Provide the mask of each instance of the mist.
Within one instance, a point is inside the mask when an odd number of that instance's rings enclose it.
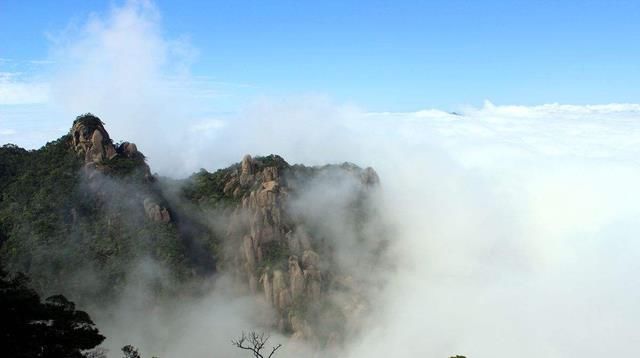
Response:
[[[245,155],[279,154],[289,162],[311,165],[350,162],[375,168],[381,180],[381,196],[376,209],[392,229],[389,267],[368,275],[380,275],[385,289],[372,291],[366,325],[344,346],[343,357],[431,356],[446,357],[458,354],[474,357],[579,357],[638,355],[636,325],[640,319],[639,244],[640,224],[640,104],[563,105],[549,104],[534,106],[497,105],[487,101],[483,106],[462,108],[456,113],[433,109],[401,113],[374,113],[354,103],[336,103],[330,96],[298,94],[277,98],[259,97],[234,114],[215,114],[220,98],[211,88],[201,88],[189,68],[198,55],[188,40],[164,38],[161,12],[150,2],[140,1],[113,8],[108,14],[95,15],[77,29],[80,35],[61,34],[51,45],[57,68],[51,80],[52,96],[61,113],[61,123],[89,111],[103,118],[112,137],[132,141],[148,156],[151,170],[165,176],[183,177],[201,168],[213,170],[238,161]],[[247,296],[229,296],[222,277],[204,298],[167,303],[154,314],[137,317],[144,293],[122,298],[121,311],[96,314],[97,324],[111,340],[111,355],[124,341],[141,347],[143,352],[163,357],[242,356],[229,343],[242,331],[261,326],[255,315],[257,301]],[[306,202],[317,202],[315,195],[331,194],[332,186],[320,185]],[[287,356],[286,338],[273,332],[272,342],[285,344],[282,356]],[[326,216],[330,227],[339,228],[332,216]]]

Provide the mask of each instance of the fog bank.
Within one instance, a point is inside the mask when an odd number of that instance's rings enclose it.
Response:
[[[279,154],[290,163],[319,164],[348,161],[375,168],[380,177],[384,198],[381,211],[395,229],[392,252],[396,261],[383,294],[373,298],[374,310],[363,333],[346,347],[348,357],[430,356],[443,357],[459,354],[471,357],[590,357],[639,355],[635,328],[640,319],[639,238],[640,230],[640,104],[506,106],[487,103],[480,107],[463,108],[458,115],[435,109],[404,113],[372,113],[363,108],[316,96],[258,99],[236,114],[211,116],[188,69],[190,55],[188,43],[163,38],[159,13],[149,2],[131,2],[105,16],[92,18],[82,29],[80,38],[70,38],[53,47],[61,68],[51,87],[68,118],[89,110],[104,119],[112,137],[133,141],[148,156],[151,169],[163,175],[184,176],[202,167],[211,170],[240,160],[244,154]],[[212,299],[180,307],[185,316],[177,322],[187,332],[208,332],[196,348],[177,344],[162,351],[168,356],[202,356],[230,348],[230,341],[247,322],[235,313],[242,302],[225,303]],[[167,329],[151,320],[150,331]]]

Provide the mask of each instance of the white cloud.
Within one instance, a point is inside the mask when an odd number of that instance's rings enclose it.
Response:
[[[0,72],[0,105],[20,105],[46,103],[49,99],[49,85],[45,82],[40,82],[22,78],[21,73]]]
[[[279,153],[291,162],[316,163],[348,161],[377,168],[386,194],[386,212],[398,229],[397,244],[401,257],[400,269],[376,307],[380,316],[369,323],[362,341],[353,346],[349,356],[443,356],[461,354],[476,357],[512,356],[535,357],[630,355],[638,354],[631,333],[640,313],[635,301],[640,295],[635,273],[640,268],[634,260],[640,253],[640,245],[633,240],[640,232],[637,220],[640,216],[640,164],[640,108],[636,103],[587,106],[546,105],[529,107],[486,105],[479,108],[468,108],[461,117],[432,109],[414,113],[375,113],[314,98],[298,98],[279,101],[265,101],[229,120],[219,138],[235,137],[233,141],[202,144],[201,152],[210,154],[200,164],[238,160],[242,153]]]
[[[204,134],[211,131],[217,131],[225,126],[225,121],[221,119],[212,118],[210,119],[203,119],[192,125],[189,130],[197,134]]]
[[[504,106],[487,103],[479,108],[466,108],[459,116],[434,109],[405,113],[371,113],[351,105],[337,105],[324,98],[310,96],[281,99],[262,99],[234,115],[212,116],[214,105],[193,99],[215,97],[217,93],[187,72],[193,56],[186,41],[167,39],[162,32],[159,13],[149,2],[130,2],[104,16],[96,15],[75,35],[60,36],[52,57],[60,70],[52,82],[52,100],[63,109],[65,121],[90,110],[103,118],[113,138],[131,140],[149,157],[152,169],[161,173],[184,175],[201,167],[214,169],[239,160],[243,154],[279,154],[292,163],[318,164],[347,161],[377,168],[386,196],[386,212],[397,228],[396,244],[402,261],[385,295],[376,302],[376,313],[362,338],[349,348],[350,357],[443,356],[462,354],[472,357],[589,357],[638,355],[635,333],[640,311],[638,222],[640,215],[640,104]]]
[[[184,152],[189,152],[190,148],[184,148],[184,143],[193,141],[193,134],[187,129],[200,127],[212,117],[226,107],[215,107],[223,101],[228,101],[232,92],[247,89],[251,85],[222,82],[209,77],[193,76],[190,72],[190,65],[198,55],[198,51],[190,44],[188,37],[168,38],[163,32],[160,13],[151,1],[126,1],[123,6],[115,6],[106,14],[93,14],[85,24],[72,27],[61,33],[51,37],[52,44],[51,59],[54,63],[54,75],[51,80],[52,101],[61,114],[58,124],[69,125],[75,116],[90,111],[104,120],[112,137],[117,140],[124,139],[136,142],[141,147],[146,148],[145,153],[159,172],[187,173],[187,167],[174,168],[165,165],[179,163]],[[182,147],[179,152],[164,149]],[[187,161],[188,169],[193,161]]]

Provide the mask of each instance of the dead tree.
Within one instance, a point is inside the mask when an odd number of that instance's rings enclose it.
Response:
[[[282,345],[280,343],[276,346],[272,347],[270,354],[266,357],[262,351],[269,338],[271,337],[267,335],[266,337],[264,333],[259,334],[253,331],[246,334],[243,332],[241,337],[236,340],[232,340],[232,344],[237,347],[241,349],[251,351],[254,357],[255,358],[271,358],[275,353]]]

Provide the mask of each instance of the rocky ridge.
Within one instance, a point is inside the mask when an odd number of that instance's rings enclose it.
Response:
[[[141,257],[149,257],[173,271],[179,279],[192,284],[214,272],[230,273],[244,292],[272,307],[275,317],[266,323],[298,340],[303,340],[323,346],[339,345],[350,325],[357,326],[358,319],[369,307],[363,281],[378,264],[378,251],[385,241],[381,231],[363,229],[377,219],[369,211],[376,203],[367,203],[379,192],[379,178],[372,168],[363,169],[351,163],[313,167],[289,164],[280,156],[252,157],[247,155],[238,163],[212,173],[203,170],[184,180],[173,180],[152,175],[143,155],[132,142],[114,143],[100,119],[90,114],[77,117],[68,134],[34,153],[20,152],[8,147],[5,151],[31,157],[40,162],[46,170],[33,170],[34,165],[26,165],[11,177],[15,201],[3,205],[6,225],[0,225],[0,234],[9,238],[1,253],[16,269],[30,272],[47,289],[63,290],[69,287],[92,300],[123,288],[130,267]],[[75,268],[95,267],[102,280],[94,289],[74,279]],[[355,272],[339,260],[341,243],[349,240],[355,249],[349,252],[348,265],[366,267]],[[336,217],[332,213],[341,210],[340,224],[349,230],[337,233],[326,229]],[[31,181],[38,183],[20,200],[19,189]],[[316,207],[315,218],[300,210],[300,205]],[[40,248],[39,264],[33,265],[33,247]],[[26,169],[34,180],[21,181]],[[339,202],[322,200],[322,196],[335,196]],[[21,207],[26,215],[14,215],[16,207]],[[35,206],[28,198],[43,198]],[[60,272],[51,272],[53,264],[61,267]],[[52,178],[42,181],[42,173],[48,173]],[[310,198],[304,196],[315,190],[317,196]],[[68,283],[54,277],[70,277]],[[56,158],[55,164],[51,161],[37,158]]]
[[[353,278],[336,267],[330,249],[320,237],[315,237],[289,206],[289,202],[295,198],[305,182],[322,172],[332,170],[351,177],[356,181],[362,196],[367,197],[379,187],[378,174],[371,168],[362,169],[354,165],[346,163],[340,166],[328,166],[324,169],[299,166],[291,166],[278,156],[272,156],[254,159],[247,154],[238,166],[227,175],[224,181],[223,193],[237,200],[227,228],[226,241],[231,243],[230,256],[233,263],[231,269],[247,286],[248,290],[273,307],[277,314],[274,324],[279,330],[291,333],[293,339],[301,339],[325,345],[338,344],[341,338],[341,330],[366,307],[366,299],[358,294],[357,282]],[[337,302],[332,295],[339,290],[350,300]],[[328,319],[335,329],[327,331],[325,327]]]
[[[210,175],[215,176],[215,180],[204,183],[205,191],[212,191],[203,198],[189,198],[197,204],[205,198],[217,204],[224,203],[225,211],[222,215],[227,223],[223,241],[226,251],[220,271],[232,273],[246,288],[249,292],[272,307],[277,314],[273,326],[284,332],[289,332],[294,340],[313,341],[324,345],[339,344],[342,329],[367,307],[365,296],[359,294],[358,280],[336,265],[330,245],[322,233],[315,232],[288,204],[306,190],[305,184],[330,171],[356,183],[358,195],[351,201],[366,199],[379,188],[379,177],[371,167],[363,169],[351,163],[321,167],[290,166],[283,158],[276,155],[253,158],[246,154],[239,163]],[[90,115],[78,117],[70,132],[73,150],[84,160],[84,171],[99,193],[101,175],[117,174],[122,168],[126,171],[134,167],[143,183],[153,183],[155,179],[134,143],[125,142],[115,146],[99,118]],[[167,224],[173,220],[169,209],[161,204],[157,197],[146,191],[138,198],[149,220]],[[333,296],[338,290],[348,300],[336,301]],[[326,330],[328,320],[333,330]]]

